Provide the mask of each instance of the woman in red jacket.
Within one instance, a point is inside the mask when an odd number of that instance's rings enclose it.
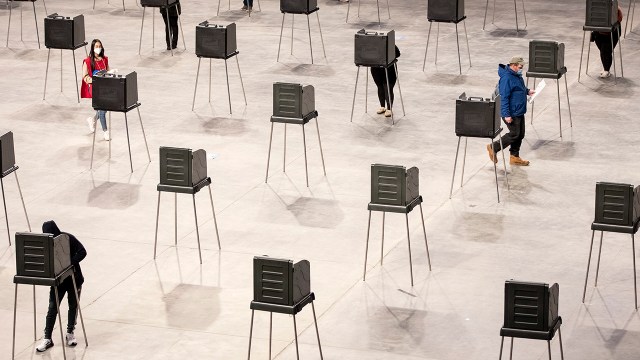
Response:
[[[92,98],[92,76],[99,71],[110,71],[108,60],[101,42],[99,39],[94,39],[91,44],[91,49],[88,57],[84,59],[82,68],[83,70],[83,75],[81,87],[81,98]],[[95,132],[95,123],[98,118],[100,121],[104,136],[105,141],[110,141],[106,120],[106,111],[101,110],[97,110],[95,116],[87,118],[87,121],[91,132]]]

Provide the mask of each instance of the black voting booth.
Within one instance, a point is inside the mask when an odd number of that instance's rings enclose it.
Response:
[[[315,118],[320,151],[324,175],[326,176],[326,172],[321,141],[318,122],[318,113],[315,106],[315,91],[313,85],[305,85],[293,83],[283,83],[277,82],[273,84],[273,114],[270,119],[271,125],[267,165],[265,179],[265,183],[267,183],[269,170],[273,133],[274,123],[280,123],[284,124],[284,141],[283,172],[286,172],[286,166],[287,124],[294,124],[302,126],[306,182],[307,187],[309,186],[306,144],[305,124]]]
[[[177,0],[140,0],[140,4],[143,8],[143,13],[141,25],[139,45],[139,56],[141,53],[141,48],[143,31],[145,15],[147,7],[163,9],[167,10],[166,11],[166,16],[168,19],[170,9],[178,6]],[[155,48],[155,11],[152,15],[152,47]],[[183,42],[183,45],[186,51],[186,43],[184,37],[184,33],[181,22],[180,15],[178,14],[179,27]],[[169,38],[172,39],[171,27],[169,27]],[[170,50],[172,56],[174,55],[172,47]]]
[[[200,190],[206,186],[209,192],[217,240],[219,249],[221,249],[216,217],[212,194],[210,186],[212,181],[207,172],[207,162],[205,150],[201,149],[195,151],[186,148],[160,147],[160,182],[157,186],[158,196],[157,214],[156,221],[154,247],[154,259],[156,258],[161,192],[174,192],[174,215],[175,223],[174,232],[175,238],[174,245],[177,246],[177,193],[192,194],[195,223],[200,263],[202,265],[202,259],[195,196]]]
[[[248,352],[248,360],[251,356],[251,346],[253,330],[254,315],[255,311],[266,311],[270,313],[269,330],[269,359],[271,359],[271,348],[273,313],[278,313],[292,315],[293,319],[297,360],[299,357],[296,316],[306,305],[311,304],[313,313],[315,327],[321,360],[323,358],[314,304],[315,294],[311,292],[310,279],[310,263],[306,260],[302,260],[294,264],[292,260],[280,259],[263,256],[256,256],[253,260],[253,280],[254,298],[249,305],[252,311]]]
[[[38,27],[37,17],[35,5],[36,0],[7,0],[7,5],[9,9],[9,15],[7,35],[6,42],[6,47],[9,47],[9,39],[11,22],[12,14],[13,2],[17,2],[20,6],[20,40],[23,41],[22,13],[22,2],[30,2],[32,3],[34,18],[36,32],[38,43],[38,47],[40,50],[40,41]],[[45,14],[47,13],[45,0],[42,0],[45,12]]]
[[[518,15],[518,9],[517,0],[513,0],[514,9],[516,25],[516,33],[518,34],[520,30],[519,28]],[[485,29],[487,16],[489,5],[489,0],[486,1],[484,18],[483,25],[483,32]],[[522,0],[522,9],[524,17],[525,25],[524,30],[527,26],[526,10],[525,5],[525,0]],[[492,19],[491,24],[495,24],[496,4],[496,0],[493,0],[493,6]]]
[[[405,115],[404,105],[397,66],[397,61],[395,49],[395,31],[391,29],[388,33],[378,32],[369,32],[364,29],[360,29],[355,35],[354,44],[354,62],[357,67],[357,71],[350,120],[352,123],[355,104],[360,67],[377,68],[385,68],[385,77],[388,90],[386,96],[387,100],[391,99],[388,71],[395,71],[399,92],[403,113]],[[368,110],[368,105],[367,101],[368,95],[368,74],[365,78],[365,114]],[[395,123],[395,116],[392,110],[391,120],[393,126]],[[393,103],[390,107],[393,108]]]
[[[6,204],[6,197],[4,189],[4,178],[13,173],[15,178],[22,204],[29,230],[31,232],[31,228],[23,197],[17,174],[18,167],[15,160],[15,153],[13,135],[11,131],[0,136],[0,186],[2,193],[4,211],[9,245],[11,245],[11,234],[9,226],[8,214]]]
[[[192,111],[194,110],[200,67],[202,58],[209,58],[209,92],[208,99],[210,104],[211,98],[212,59],[223,59],[225,64],[225,69],[229,107],[230,114],[232,114],[230,91],[228,73],[227,58],[235,57],[241,84],[245,105],[247,105],[246,96],[239,64],[236,35],[236,24],[232,23],[225,25],[210,24],[207,20],[196,25],[196,55],[198,58],[198,63],[192,107]]]
[[[616,25],[617,21],[618,0],[586,0],[586,10],[585,23],[583,27],[583,34],[580,63],[579,68],[578,81],[580,82],[582,64],[584,53],[584,44],[587,32],[593,31],[610,34],[612,52],[614,75],[614,79],[617,83],[617,73],[615,51],[613,33],[618,33],[618,39],[619,57],[621,72],[621,77],[624,77],[622,51],[621,33],[620,28]],[[589,40],[585,72],[588,76],[590,54],[591,44]]]
[[[17,304],[18,284],[33,285],[34,327],[34,340],[37,340],[36,329],[35,286],[49,286],[54,288],[58,318],[58,326],[60,333],[64,359],[66,359],[65,341],[60,310],[60,306],[57,287],[70,276],[72,280],[86,347],[88,343],[75,278],[75,271],[71,261],[69,238],[65,233],[54,237],[52,234],[26,233],[15,233],[16,251],[16,274],[13,279],[15,285],[13,334],[12,347],[12,359],[15,359],[15,348]]]
[[[560,103],[560,78],[565,77],[565,89],[570,119],[570,124],[572,128],[572,121],[568,87],[566,75],[567,69],[564,64],[564,60],[565,48],[564,43],[559,43],[555,41],[532,40],[529,44],[529,68],[526,74],[527,78],[527,88],[529,79],[531,76],[534,80],[533,88],[536,89],[536,82],[538,78],[555,79],[557,91],[560,136],[562,139],[562,117]],[[533,122],[534,102],[531,107],[531,122]]]
[[[109,73],[102,71],[92,75],[92,88],[93,86],[92,107],[96,110],[109,111],[109,120],[108,131],[111,132],[111,112],[123,112],[125,119],[125,124],[131,173],[133,171],[127,112],[135,109],[137,111],[148,157],[149,162],[151,162],[146,136],[139,109],[141,105],[138,101],[137,73],[134,71],[124,74]],[[95,138],[97,127],[94,126],[90,169],[92,169],[95,145]],[[108,159],[111,158],[111,141],[109,141],[109,148]]]
[[[514,338],[534,339],[547,341],[548,357],[551,360],[551,341],[558,331],[561,357],[564,360],[561,331],[562,318],[558,314],[559,302],[559,285],[556,283],[550,286],[544,283],[514,281],[510,280],[505,282],[504,307],[504,324],[500,331],[501,343],[499,359],[501,360],[502,356],[505,337],[511,337],[510,350],[510,359],[512,358]]]
[[[304,14],[307,18],[310,51],[311,57],[311,63],[314,64],[309,15],[316,12],[319,30],[323,51],[324,57],[326,60],[326,54],[322,32],[319,17],[319,8],[317,5],[317,0],[280,0],[280,10],[283,14],[278,48],[277,63],[279,61],[282,39],[285,17],[287,13],[292,15],[291,40],[290,54],[293,55],[293,43],[294,21],[295,14]]]
[[[429,22],[429,28],[423,64],[423,73],[425,69],[432,24],[437,22],[436,43],[435,58],[434,62],[437,63],[439,29],[440,23],[452,23],[455,25],[456,35],[456,40],[459,64],[459,72],[461,75],[461,67],[460,48],[458,30],[458,24],[462,21],[464,29],[469,58],[469,63],[471,68],[471,59],[465,20],[466,18],[464,8],[464,0],[428,0],[428,13],[427,17]]]
[[[464,136],[465,142],[460,187],[463,187],[464,181],[464,174],[466,159],[468,137],[477,138],[490,139],[492,143],[498,136],[502,148],[500,105],[500,96],[494,92],[491,98],[473,97],[467,97],[466,93],[462,93],[456,102],[455,132],[458,137],[458,141],[452,178],[449,198],[452,198],[453,188],[461,140]],[[496,189],[498,202],[500,202],[497,172],[497,158],[493,165],[496,184]],[[507,187],[509,186],[504,151],[501,151]]]
[[[404,213],[405,217],[409,256],[411,282],[411,286],[414,286],[408,214],[417,206],[419,206],[425,242],[429,271],[431,271],[431,265],[422,205],[423,199],[419,191],[419,170],[416,166],[408,169],[404,166],[376,164],[371,164],[371,200],[368,206],[369,213],[364,266],[363,277],[363,281],[366,280],[366,271],[371,223],[371,211],[381,211],[383,214],[382,221],[381,264],[382,266],[384,257],[385,217],[387,212],[394,213]]]
[[[43,100],[45,100],[51,49],[60,49],[60,76],[61,80],[60,87],[61,93],[63,89],[62,72],[63,67],[62,56],[63,50],[72,50],[73,64],[75,76],[75,86],[77,93],[78,104],[80,102],[80,98],[75,55],[75,50],[81,47],[85,47],[85,53],[87,53],[86,49],[84,15],[79,15],[72,18],[59,15],[55,13],[46,17],[44,21],[45,27],[45,45],[48,49],[47,62],[43,95]]]
[[[629,184],[599,182],[596,184],[595,217],[591,227],[592,231],[592,235],[584,288],[582,302],[584,303],[593,247],[594,236],[596,231],[600,231],[600,241],[594,287],[597,286],[598,277],[604,232],[610,232],[627,234],[631,234],[632,246],[634,290],[635,309],[638,310],[636,270],[635,247],[635,235],[640,227],[640,186],[633,187]]]

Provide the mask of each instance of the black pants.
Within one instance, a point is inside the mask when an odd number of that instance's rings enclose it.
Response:
[[[510,146],[509,150],[511,155],[519,157],[519,153],[522,142],[525,136],[525,120],[524,116],[514,116],[511,123],[505,123],[509,131],[506,135],[502,137],[502,142],[503,148]],[[501,150],[500,147],[500,140],[493,142],[493,151],[496,153]]]
[[[612,33],[608,33],[592,32],[592,38],[595,42],[600,52],[600,56],[603,67],[605,71],[610,71],[613,61],[613,56],[612,54],[613,50],[611,44],[612,40],[611,37],[613,34],[613,49],[617,44],[619,39],[620,23],[614,27],[614,31]]]
[[[371,74],[375,83],[377,87],[378,98],[381,107],[385,107],[385,99],[387,104],[386,109],[392,109],[392,105],[394,100],[394,93],[393,89],[397,80],[395,68],[395,64],[387,68],[388,79],[390,88],[387,91],[387,83],[385,73],[385,68],[371,68]],[[390,92],[390,102],[388,97]]]
[[[243,5],[245,6],[252,7],[253,5],[253,0],[243,0]]]
[[[67,293],[68,305],[68,312],[67,333],[73,333],[76,323],[76,319],[78,304],[73,287],[73,283],[71,277],[67,277],[58,287],[58,302],[61,303],[65,293]],[[50,291],[48,311],[46,317],[46,323],[44,333],[44,338],[51,339],[53,328],[56,322],[57,312],[55,296],[55,290],[51,286]],[[80,297],[81,287],[79,284],[78,289],[78,295]]]
[[[168,15],[168,24],[167,23],[167,16],[162,16],[165,24],[165,28],[166,40],[167,48],[177,48],[178,38],[178,16],[174,16]],[[172,39],[170,39],[168,25],[171,27],[171,31]]]

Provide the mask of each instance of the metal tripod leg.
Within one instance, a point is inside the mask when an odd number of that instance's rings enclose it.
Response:
[[[221,250],[221,247],[219,235],[217,222],[215,210],[213,201],[211,188],[209,183],[208,187],[210,198],[213,216],[215,231],[216,229],[216,236],[218,244],[219,250]]]
[[[411,249],[410,240],[410,235],[408,217],[408,213],[405,214],[406,224],[407,237],[408,243],[409,259],[410,267],[411,285],[413,288],[414,284],[413,278],[412,263]]]
[[[45,76],[45,80],[43,94],[43,100],[45,100],[46,94],[46,90],[48,77],[48,73],[50,58],[50,54],[51,50],[50,48],[48,49],[47,62]]]
[[[391,110],[392,125],[395,125],[394,114],[394,112],[392,108],[393,106],[391,96],[391,89],[388,74],[388,69],[389,68],[385,67],[385,76],[387,87],[387,99],[389,107],[390,112]]]
[[[570,127],[572,127],[572,119],[571,108],[570,104],[568,86],[567,80],[566,73],[564,77],[565,81],[565,88],[567,100],[568,107],[570,118]]]
[[[286,159],[287,141],[287,125],[285,122],[284,127],[283,146],[283,173],[286,172]]]
[[[146,9],[146,7],[143,7],[143,11],[142,18],[140,34],[139,45],[139,56],[141,53],[141,48],[142,38],[144,22],[145,15]]]
[[[428,51],[430,36],[432,26],[432,22],[429,22],[429,27],[427,41],[426,45],[424,58],[423,63],[423,72],[425,71],[426,61]]]
[[[16,329],[16,325],[17,305],[17,290],[18,284],[16,283],[14,287],[15,288],[14,293],[14,302],[13,321],[13,325],[12,346],[12,355],[11,360],[15,359],[15,347]]]
[[[150,154],[146,137],[146,135],[141,117],[139,109],[139,108],[140,107],[136,108],[139,118],[139,120],[143,137],[145,144],[146,149],[148,156],[149,163],[151,162],[150,155]]]
[[[314,324],[315,326],[318,343],[321,360],[323,359],[323,357],[321,345],[318,328],[316,315],[314,303],[313,301],[311,302],[314,319]]]
[[[60,85],[61,94],[63,91],[63,51],[61,48],[60,52],[61,56],[60,57],[61,61],[60,76],[61,80]]]
[[[367,231],[366,244],[365,253],[365,257],[363,275],[363,281],[367,280],[366,279],[366,268],[368,253],[368,249],[370,233],[371,217],[371,210],[369,210],[368,224]]]
[[[291,38],[290,55],[293,55],[293,42],[294,26],[295,14],[292,14],[292,25]]]
[[[460,186],[462,189],[464,182],[464,175],[466,162],[467,146],[468,142],[468,138],[465,137],[465,144],[464,148],[462,165],[461,176],[461,186]]]
[[[9,245],[11,246],[11,237],[9,225],[7,208],[6,205],[6,197],[5,195],[3,181],[1,177],[0,180],[0,186],[2,193],[3,203],[5,215],[6,224],[7,228],[7,233],[9,241]]]
[[[177,206],[177,193],[174,193],[174,246],[178,247],[177,246],[178,236],[178,224],[177,217],[178,219],[177,213],[178,215]]]
[[[535,101],[534,100],[531,104],[531,117],[530,124],[533,124],[534,114],[535,105]],[[534,81],[533,85],[533,89],[535,92],[537,82],[537,78],[534,77],[533,80]],[[528,82],[528,77],[527,79],[527,84]]]
[[[9,37],[10,31],[10,27],[12,12],[13,5],[13,1],[10,1],[12,2],[8,3],[10,12],[9,17],[8,23],[8,27],[6,41],[6,47],[8,48]]]
[[[438,65],[437,64],[438,55],[439,39],[439,23],[437,23],[436,34],[436,44],[435,57],[434,64]]]
[[[157,209],[156,218],[155,234],[154,241],[154,257],[152,258],[156,259],[157,248],[158,230],[159,219],[160,205],[160,201],[161,193],[159,190],[158,193]]]
[[[308,31],[309,39],[310,48],[311,58],[311,63],[313,64],[314,61],[313,58],[312,42],[311,37],[310,24],[309,15],[307,14]],[[293,29],[292,32],[293,34]]]
[[[431,267],[430,255],[428,246],[428,242],[426,233],[426,229],[424,221],[424,217],[423,212],[422,205],[421,203],[419,204],[420,210],[421,220],[422,224],[423,232],[425,240],[426,253],[427,255],[429,270],[430,271],[432,270]]]
[[[355,82],[353,99],[352,104],[352,106],[350,119],[351,123],[353,119],[353,115],[355,104],[356,94],[358,81],[360,66],[357,66],[356,82]],[[366,102],[366,99],[365,100]]]
[[[517,0],[514,0],[515,19],[516,21],[516,32],[518,35],[519,31],[518,17],[517,10]]]
[[[561,354],[561,360],[564,360],[564,356],[562,340],[561,331],[560,327],[558,328],[559,342]]]
[[[33,305],[34,325],[34,341],[38,340],[37,339],[37,326],[36,315],[37,317],[36,308],[36,289],[35,285],[32,286],[33,301]]]
[[[75,80],[77,95],[78,103],[80,103],[80,99],[78,81],[77,70],[75,54],[75,50],[72,50],[73,62],[74,64]]]
[[[200,243],[199,231],[198,224],[197,212],[196,207],[195,194],[192,195],[194,211],[194,216],[196,227],[196,231],[198,248],[200,264],[202,264],[202,259]]]
[[[381,25],[380,11],[379,4],[379,0],[376,0],[377,9],[378,19],[379,25]]]
[[[499,139],[500,145],[503,161],[503,166],[505,173],[505,178],[507,185],[507,189],[509,189],[509,183],[506,165],[506,161],[504,151],[503,143],[501,133]]]
[[[298,339],[297,330],[296,317],[294,313],[293,315],[294,332],[294,336],[296,348],[296,359],[300,360],[299,359],[299,352]]]
[[[582,62],[584,50],[584,43],[586,36],[586,32],[583,31],[582,47],[581,51],[581,55],[579,68],[578,77],[578,82],[580,82],[581,70],[582,66]],[[587,63],[588,65],[588,60]]]
[[[279,40],[278,51],[277,58],[277,62],[279,62],[279,58],[281,47],[282,37],[283,33],[283,29],[285,17],[285,13],[283,13],[283,17],[282,20],[280,36]]]
[[[326,171],[324,159],[323,152],[320,135],[319,130],[318,119],[317,116],[315,120],[316,125],[318,138],[320,151],[324,175],[326,176]]]
[[[493,162],[494,168],[495,181],[496,185],[496,189],[498,201],[499,204],[500,202],[499,193],[499,189],[497,173],[497,163],[495,162]]]
[[[449,199],[451,199],[452,195],[453,186],[455,178],[455,175],[458,157],[460,145],[461,137],[459,136],[456,152],[454,163],[454,167],[453,172],[451,184]]]
[[[617,74],[615,56],[615,51],[613,37],[613,32],[610,32],[611,45],[612,49],[612,56],[614,71],[614,82],[617,83]]]
[[[383,265],[384,251],[385,230],[385,228],[386,212],[383,211],[382,224],[382,229],[381,234],[382,232],[381,247],[381,258],[380,263],[381,261],[381,266]]]
[[[14,171],[14,174],[19,192],[23,209],[28,226],[28,228],[30,232],[32,231],[31,228],[30,223],[26,209],[26,208],[23,196],[20,185],[19,180],[17,175],[17,171]]]
[[[594,286],[597,287],[598,278],[599,274],[599,270],[600,264],[601,254],[603,243],[603,231],[601,231],[600,243],[599,248],[597,263],[595,281]]]
[[[486,3],[484,18],[483,22],[483,26],[482,30],[484,31],[485,30],[486,20],[488,10],[489,0],[487,0]]]
[[[94,122],[94,127],[92,144],[92,148],[90,164],[90,171],[92,168],[93,160],[94,156],[95,144],[95,138],[97,129],[96,125],[97,125],[95,121]]]
[[[241,84],[241,88],[242,88],[245,105],[247,105],[247,103],[245,91],[244,87],[243,82],[241,71],[240,69],[238,57],[240,55],[236,55],[235,57],[239,74]]]
[[[621,37],[620,28],[617,28],[618,34],[618,41],[619,53],[620,61],[621,73],[621,77],[624,77],[623,62],[622,50],[622,46]],[[615,63],[615,59],[614,57],[614,61]]]
[[[501,343],[499,356],[499,360],[502,360],[502,356],[504,341],[504,336],[502,336],[501,339]]]
[[[319,29],[321,40],[321,42],[323,50],[323,54],[325,58],[326,59],[327,59],[326,54],[326,52],[323,37],[322,31],[319,18],[319,14],[317,10],[316,12]]]
[[[455,26],[456,32],[456,41],[458,54],[459,66],[459,73],[461,76],[461,59],[460,55],[459,38],[458,29],[458,25],[456,22]]]
[[[562,140],[562,123],[561,116],[560,97],[560,90],[559,79],[556,79],[557,91],[557,99],[559,118],[559,125],[560,137]]]
[[[403,99],[401,87],[399,77],[399,72],[397,67],[397,63],[394,63],[394,68],[396,75],[396,80],[398,84],[399,92],[401,103],[402,108],[403,112],[403,116],[406,116]]]
[[[272,348],[272,334],[273,312],[270,312],[269,323],[269,359],[271,360]]]
[[[274,125],[272,121],[271,126],[270,135],[269,146],[267,163],[265,179],[265,183],[267,183],[268,177],[269,168],[270,158],[272,143],[273,129]]]
[[[38,42],[38,46],[39,50],[41,48],[40,43],[38,26],[37,17],[35,6],[35,2],[32,2],[33,10],[34,14],[34,18],[35,22],[36,32]],[[46,4],[45,6],[45,11],[46,9]],[[76,82],[77,84],[77,81]]]
[[[585,74],[589,75],[588,74],[589,67],[590,53],[590,47],[591,43],[589,40],[588,45],[587,60]]]
[[[130,164],[131,173],[133,173],[132,160],[131,150],[130,145],[130,139],[129,135],[128,124],[127,114],[126,112],[124,113],[125,117],[125,125],[127,137],[127,141],[129,154]]]
[[[302,124],[303,144],[304,150],[305,168],[306,182],[306,186],[309,187],[308,174],[307,155],[306,140],[306,136],[305,131],[304,124]]]
[[[391,19],[390,12],[389,0],[387,0],[387,5],[388,15],[388,19]]]
[[[631,235],[632,239],[632,248],[633,262],[634,282],[635,308],[637,311],[638,307],[637,284],[636,268],[635,249],[635,239],[634,234]]]
[[[349,14],[350,8],[350,0],[348,3],[348,9],[347,14],[345,19],[345,23],[349,22],[348,21]]]
[[[173,47],[173,36],[169,20],[169,9],[167,9],[166,14],[163,16],[166,17],[166,24],[169,34],[170,44],[169,49],[170,47],[171,56],[174,56]],[[177,7],[177,2],[175,6]]]
[[[525,1],[523,0],[522,0],[523,14],[525,22],[525,29],[526,29],[528,25],[526,15]]]
[[[553,359],[551,357],[551,347],[550,342],[551,341],[547,340],[548,350],[548,358],[549,360]]]
[[[196,78],[194,90],[194,93],[192,105],[192,111],[194,111],[195,102],[197,89],[198,80],[199,76],[199,72],[201,63],[201,57],[198,57],[198,64]]]
[[[228,97],[229,107],[230,114],[232,114],[231,102],[230,93],[230,89],[228,75],[228,70],[227,61],[226,59],[224,60],[225,64],[225,70],[227,86]]]
[[[181,36],[183,41],[183,45],[186,52],[186,42],[184,37],[184,33],[181,21],[179,14],[178,17],[180,29]]]
[[[75,297],[76,297],[76,301],[78,313],[80,315],[81,325],[85,342],[85,346],[88,346],[88,339],[86,333],[82,312],[80,304],[80,299],[78,291],[75,277],[75,273],[74,272],[71,276],[73,284]],[[62,327],[62,323],[59,323],[60,327]]]
[[[254,320],[254,316],[255,310],[252,309],[251,317],[250,332],[248,350],[248,358],[246,359],[250,360],[251,352],[251,347],[252,333]]]
[[[65,343],[64,334],[63,335],[61,316],[60,311],[60,307],[58,294],[58,290],[57,286],[53,286],[55,295],[56,304],[58,321],[59,325],[59,330],[61,338],[61,344],[63,344],[61,347],[63,351],[63,359],[66,360],[66,352],[64,344]]]
[[[463,26],[465,33],[465,37],[468,51],[469,61],[470,67],[472,67],[471,57],[470,53],[470,49],[469,45],[467,32],[466,25],[466,20],[463,20]]]
[[[510,346],[510,360],[512,360],[513,351],[513,347],[514,339],[515,338],[511,337]]]

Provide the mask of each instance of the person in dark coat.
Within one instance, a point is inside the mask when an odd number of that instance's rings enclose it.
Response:
[[[392,117],[392,106],[394,99],[394,92],[393,90],[397,80],[396,67],[395,65],[387,68],[387,73],[389,84],[389,88],[387,91],[387,81],[384,67],[371,67],[371,74],[377,87],[377,91],[380,107],[377,111],[377,114],[385,114],[386,117]],[[396,45],[395,50],[396,59],[400,56],[400,50]],[[386,107],[384,106],[386,101]]]
[[[617,21],[612,28],[612,32],[591,32],[590,41],[595,43],[599,50],[601,61],[603,66],[603,70],[600,74],[601,79],[610,77],[610,71],[613,61],[613,50],[618,43],[621,30],[621,22],[623,18],[622,10],[618,5],[617,14]],[[613,47],[611,46],[613,41]]]
[[[530,162],[519,157],[520,147],[525,135],[525,114],[527,110],[527,95],[532,95],[536,92],[527,88],[522,76],[523,68],[525,63],[522,57],[516,56],[511,58],[509,65],[499,64],[498,73],[500,78],[498,85],[500,96],[501,106],[500,110],[502,119],[508,127],[509,133],[502,137],[502,144],[504,148],[509,147],[511,165],[528,166]],[[496,141],[486,146],[491,160],[495,163],[497,162],[497,152],[501,150],[500,142]]]
[[[69,238],[71,263],[74,268],[76,283],[79,297],[84,279],[79,263],[86,257],[87,253],[84,247],[74,235],[61,231],[52,219],[42,224],[42,232],[51,234],[55,236],[62,234],[66,234]],[[74,335],[74,331],[76,323],[78,303],[74,290],[73,283],[73,279],[69,276],[57,287],[58,293],[58,301],[60,304],[66,292],[67,296],[69,309],[66,336],[65,340],[67,345],[72,347],[77,345],[77,341]],[[56,319],[57,313],[55,294],[55,290],[52,286],[50,289],[49,303],[44,334],[41,344],[36,347],[37,352],[43,352],[54,346],[52,339],[52,334]]]
[[[160,12],[163,18],[165,25],[166,42],[167,46],[167,50],[176,49],[178,41],[178,30],[179,32],[178,23],[179,19],[178,17],[181,13],[181,6],[179,0],[177,2],[168,8],[160,8]],[[171,36],[170,38],[169,26],[171,30]]]

